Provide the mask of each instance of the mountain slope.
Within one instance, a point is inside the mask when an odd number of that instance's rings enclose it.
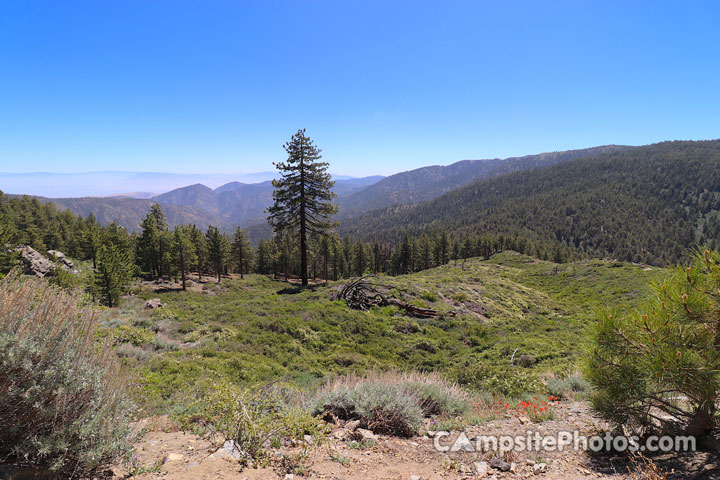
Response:
[[[271,205],[273,188],[270,180],[259,183],[248,184],[239,182],[226,183],[214,190],[202,184],[197,184],[175,189],[148,199],[142,198],[131,198],[127,196],[100,197],[59,198],[35,197],[43,203],[55,203],[61,210],[67,209],[83,217],[93,213],[102,225],[115,221],[130,231],[137,230],[140,223],[153,203],[159,203],[165,212],[170,226],[194,223],[203,229],[212,224],[224,230],[231,230],[238,226],[244,227],[264,222],[264,211]],[[339,195],[354,192],[376,182],[385,177],[377,176],[336,180],[335,192]]]
[[[687,249],[698,243],[718,243],[720,236],[720,140],[695,142],[668,142],[568,161],[548,168],[517,172],[497,178],[475,182],[430,201],[411,206],[392,207],[368,213],[343,222],[340,233],[372,239],[398,240],[404,235],[446,229],[460,235],[466,233],[487,233],[504,234],[548,242],[561,242],[585,254],[656,264],[666,264],[678,261]]]
[[[395,205],[415,203],[436,198],[452,190],[477,180],[491,178],[517,171],[549,166],[577,158],[609,152],[622,151],[633,147],[611,145],[578,150],[544,153],[536,155],[503,159],[477,160],[465,160],[446,166],[430,166],[396,174],[388,177],[363,190],[338,200],[341,216],[346,217],[368,211]]]
[[[106,197],[56,198],[34,197],[43,203],[53,203],[61,210],[68,210],[77,215],[85,217],[93,213],[100,224],[107,225],[114,220],[129,231],[134,231],[138,229],[141,222],[152,205],[158,202],[148,199],[140,199],[124,197]],[[167,218],[168,223],[172,226],[179,224],[188,224],[193,223],[201,228],[205,228],[212,223],[212,218],[208,217],[207,213],[192,207],[164,204],[162,206]],[[13,198],[19,195],[8,195]]]

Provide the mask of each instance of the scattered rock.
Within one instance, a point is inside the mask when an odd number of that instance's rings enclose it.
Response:
[[[482,477],[486,475],[488,471],[488,466],[487,462],[481,461],[483,462],[475,462],[474,465],[476,475],[477,475]]]
[[[46,253],[52,257],[56,258],[60,265],[64,270],[74,270],[74,263],[69,259],[66,256],[63,252],[56,250],[50,250]]]
[[[294,474],[286,474],[284,477],[285,480],[294,480]]]
[[[521,424],[526,425],[524,424],[529,424],[530,422],[529,418],[523,415],[520,415],[518,418]]]
[[[42,278],[51,272],[56,268],[56,264],[43,255],[38,252],[34,249],[28,246],[24,246],[17,249],[20,254],[20,258],[24,267],[23,273],[27,275],[33,275]]]
[[[212,458],[230,458],[238,460],[243,458],[244,456],[242,451],[233,440],[229,440],[222,444],[224,445],[209,457]]]
[[[336,429],[331,432],[331,436],[339,440],[340,440],[344,439],[347,433],[345,430],[341,429]]]
[[[350,421],[346,422],[344,426],[345,430],[352,432],[356,430],[360,423],[360,421],[356,420],[352,420],[354,421]]]
[[[144,303],[144,308],[147,309],[154,309],[164,307],[165,305],[159,298],[155,298],[149,300]]]
[[[511,462],[509,472],[512,473],[517,473],[517,465],[515,462]]]
[[[166,462],[174,462],[183,461],[185,458],[183,454],[177,453],[169,453],[166,458]]]
[[[490,463],[490,467],[505,472],[509,471],[511,468],[511,464],[497,457],[495,457],[491,459]]]
[[[421,477],[417,475],[410,475],[412,476],[408,477],[408,480],[421,480]]]
[[[355,431],[356,434],[358,434],[361,440],[377,440],[377,436],[370,430],[359,428],[358,427]]]
[[[547,469],[547,464],[543,463],[538,463],[533,465],[533,474],[537,475],[546,473]]]

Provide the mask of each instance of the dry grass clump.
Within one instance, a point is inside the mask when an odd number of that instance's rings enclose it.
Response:
[[[11,274],[0,283],[0,457],[19,463],[46,467],[69,476],[78,476],[91,473],[128,451],[129,415],[131,409],[114,355],[108,346],[99,346],[95,338],[96,315],[92,308],[83,305],[80,297],[51,286],[42,280]]]
[[[359,420],[361,427],[370,429],[377,433],[407,437],[417,433],[424,417],[443,415],[462,415],[470,409],[469,398],[465,391],[455,384],[450,382],[435,374],[423,374],[415,372],[372,372],[362,376],[350,375],[336,378],[330,381],[320,390],[315,401],[315,409],[316,413],[342,420]]]

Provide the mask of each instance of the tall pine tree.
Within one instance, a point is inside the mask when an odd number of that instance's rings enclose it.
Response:
[[[247,235],[241,228],[237,228],[234,234],[233,238],[232,251],[234,258],[237,263],[241,279],[244,278],[244,274],[249,272],[251,261],[252,263],[253,250]]]
[[[311,139],[305,135],[305,129],[298,131],[284,147],[288,155],[286,162],[274,163],[275,167],[279,170],[281,178],[273,181],[274,190],[273,194],[274,204],[268,209],[269,221],[276,233],[287,232],[298,238],[300,253],[300,275],[303,286],[308,285],[308,233],[320,235],[326,234],[334,225],[328,220],[338,209],[330,202],[335,195],[331,190],[334,183],[327,171],[328,163],[319,161],[321,157],[321,150],[315,146]]]

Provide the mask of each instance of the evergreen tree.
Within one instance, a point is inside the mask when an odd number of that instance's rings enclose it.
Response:
[[[97,253],[102,243],[101,234],[101,228],[94,215],[90,212],[84,223],[84,229],[82,237],[82,247],[87,258],[92,260],[93,269],[97,269]]]
[[[134,270],[127,253],[121,250],[116,246],[112,244],[100,246],[97,255],[97,267],[94,273],[94,288],[100,298],[101,303],[109,307],[117,306],[120,297],[125,292],[132,279]]]
[[[216,275],[219,283],[221,282],[221,276],[224,270],[229,254],[230,249],[229,242],[225,236],[221,234],[217,227],[210,225],[206,233],[208,252],[208,260]]]
[[[234,258],[237,263],[239,272],[241,276],[241,279],[244,278],[244,274],[249,272],[253,254],[253,250],[249,240],[245,232],[238,227],[234,234],[232,248]]]
[[[333,225],[328,220],[338,209],[330,202],[335,195],[331,190],[334,183],[327,172],[328,164],[320,161],[320,151],[302,129],[298,131],[284,147],[288,155],[287,161],[274,164],[280,172],[281,178],[273,181],[274,190],[273,194],[274,204],[268,210],[270,222],[276,233],[286,231],[298,236],[300,252],[300,276],[304,286],[308,284],[308,233],[320,235],[327,233]]]
[[[320,243],[320,254],[322,261],[323,274],[323,278],[327,281],[329,278],[329,271],[328,271],[331,254],[330,241],[329,237],[324,234]]]
[[[14,235],[13,230],[9,224],[4,223],[4,218],[0,217],[0,274],[4,274],[10,271],[15,263],[17,255],[12,249],[15,246],[13,241]]]
[[[181,226],[177,226],[173,233],[173,252],[174,262],[181,277],[182,289],[186,291],[186,275],[187,271],[197,264],[197,257],[195,248],[190,235],[190,227]]]
[[[142,232],[138,240],[138,256],[142,266],[146,269],[153,275],[159,278],[163,276],[164,272],[163,268],[166,261],[165,255],[168,250],[167,243],[169,239],[166,234],[168,229],[165,215],[159,204],[153,204],[141,224],[141,228]]]
[[[255,269],[257,273],[264,274],[270,273],[272,261],[269,257],[267,242],[263,239],[261,239],[258,245],[257,252],[257,257],[255,265]]]
[[[367,257],[365,249],[363,242],[358,242],[356,247],[355,260],[355,274],[358,276],[362,276],[367,268]]]
[[[208,259],[208,254],[207,241],[205,236],[195,224],[189,226],[188,234],[191,242],[194,248],[195,257],[197,258],[196,265],[198,276],[198,281],[202,282],[202,271],[207,267]]]

